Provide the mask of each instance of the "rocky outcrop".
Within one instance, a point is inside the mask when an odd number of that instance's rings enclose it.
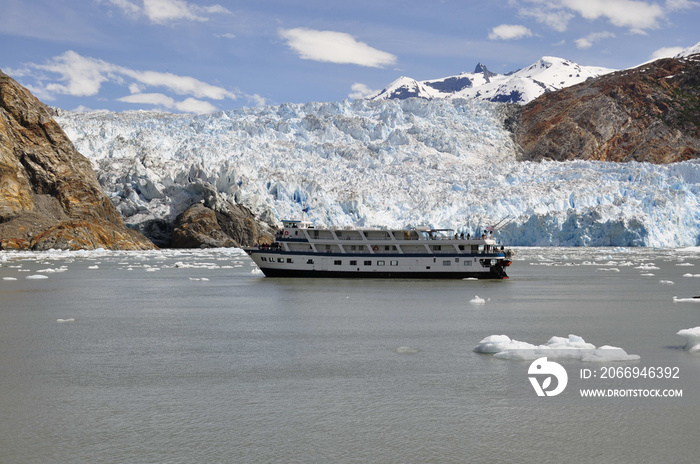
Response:
[[[88,160],[79,154],[45,107],[26,89],[0,71],[0,249],[88,249],[92,248],[125,249],[149,249],[155,246],[138,232],[128,229],[109,199],[103,192]]]
[[[522,150],[521,160],[551,159],[559,161],[577,159],[624,162],[633,160],[657,163],[669,163],[700,157],[700,54],[682,59],[663,59],[632,69],[605,75],[571,87],[543,95],[527,105],[514,117],[515,137]]]
[[[250,246],[255,244],[264,243],[271,244],[274,240],[274,231],[267,229],[265,225],[259,223],[248,209],[241,205],[234,205],[224,200],[211,189],[211,195],[207,195],[203,201],[194,204],[176,218],[175,225],[170,246],[174,248],[198,248]]]

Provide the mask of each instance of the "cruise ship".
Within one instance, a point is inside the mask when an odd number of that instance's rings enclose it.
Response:
[[[418,228],[405,230],[316,228],[309,222],[285,219],[282,230],[272,245],[261,245],[243,248],[267,277],[413,278],[426,279],[507,279],[506,269],[511,263],[512,252],[497,244],[492,234],[485,231],[483,235],[476,237],[453,234],[451,229]]]

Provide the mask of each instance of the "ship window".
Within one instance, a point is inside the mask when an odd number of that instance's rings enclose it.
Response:
[[[308,259],[307,262],[307,264],[314,264],[314,259]]]
[[[464,251],[464,245],[459,245],[458,247],[460,251]]]
[[[291,258],[287,258],[286,262],[289,263],[293,263],[293,259]]]
[[[390,265],[393,266],[398,266],[398,261],[396,260],[392,260],[391,262],[390,260]]]
[[[479,249],[478,245],[472,245],[471,248],[471,252],[474,253],[478,253],[478,247]]]
[[[351,260],[350,263],[350,265],[355,266],[357,265],[357,261],[355,260]]]
[[[284,259],[283,258],[279,258],[276,260],[280,263],[283,263],[284,261]]]
[[[467,266],[471,266],[472,264],[472,262],[470,261],[464,261],[464,265]]]
[[[265,257],[261,257],[261,261],[266,262],[267,260],[267,258]]]
[[[460,260],[458,256],[456,259],[455,257],[455,263],[459,263],[459,259]]]
[[[372,262],[371,260],[366,260],[365,262],[364,260],[364,265],[367,266],[371,266]]]
[[[385,261],[381,260],[378,260],[377,262],[377,266],[385,266]]]
[[[342,260],[334,260],[334,265],[342,265]]]
[[[439,251],[441,250],[441,246],[439,245],[435,245],[431,248],[435,251]]]
[[[451,266],[452,262],[449,260],[444,260],[443,262],[443,266]]]

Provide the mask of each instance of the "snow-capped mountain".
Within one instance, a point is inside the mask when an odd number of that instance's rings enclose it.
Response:
[[[458,98],[526,104],[544,93],[557,90],[577,84],[591,78],[612,72],[615,70],[600,67],[582,66],[571,61],[560,58],[546,56],[526,68],[507,74],[497,74],[490,71],[480,62],[472,73],[464,73],[439,79],[420,81],[406,77],[401,77],[374,96],[367,97],[371,100],[400,99],[415,97],[426,99]]]
[[[685,49],[675,56],[674,58],[682,58],[687,57],[693,55],[700,54],[700,42],[699,42],[694,45]]]
[[[560,162],[516,162],[516,146],[503,124],[508,106],[488,102],[459,99],[392,99],[377,101],[358,100],[329,103],[290,104],[246,109],[203,116],[136,112],[126,113],[64,113],[56,119],[79,150],[92,161],[101,183],[129,224],[134,224],[155,218],[170,219],[213,191],[222,198],[246,205],[263,220],[277,225],[280,219],[299,218],[304,204],[312,208],[307,217],[319,225],[396,227],[429,225],[473,233],[501,221],[500,237],[510,245],[673,246],[697,245],[700,234],[700,163],[691,161],[662,166],[644,163]]]

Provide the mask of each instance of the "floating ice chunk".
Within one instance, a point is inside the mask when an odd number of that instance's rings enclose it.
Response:
[[[15,281],[18,279],[14,277],[3,277],[3,280],[8,281]]]
[[[521,341],[513,340],[509,337],[505,335],[491,335],[481,340],[481,342],[474,349],[475,352],[482,353],[487,353],[494,354],[508,350],[529,349],[535,349],[536,346]]]
[[[415,354],[419,352],[419,350],[417,349],[406,346],[402,346],[395,349],[396,353],[401,354]]]
[[[55,322],[60,323],[73,322],[76,320],[73,318],[70,318],[66,319],[57,319],[57,321]]]
[[[683,277],[696,278],[700,278],[700,274],[693,274],[687,273],[683,275]]]
[[[621,271],[617,268],[598,268],[597,271],[608,272],[619,272]]]
[[[209,281],[209,279],[207,278],[201,277],[203,278],[196,278],[190,277],[189,280],[194,281]]]
[[[695,264],[684,262],[682,263],[675,264],[677,265],[675,266],[689,267],[693,267],[694,265]]]
[[[695,352],[700,351],[700,326],[692,328],[684,329],[677,332],[677,334],[686,338],[686,343],[684,346],[684,350]]]
[[[507,335],[493,335],[485,338],[474,348],[474,352],[494,354],[496,358],[508,360],[533,360],[543,356],[551,358],[564,359],[575,359],[586,362],[613,361],[630,361],[640,359],[638,355],[629,355],[623,349],[605,345],[597,348],[592,344],[586,342],[582,337],[570,334],[568,338],[553,336],[546,344],[537,346],[524,342],[512,340]]]
[[[676,284],[672,281],[668,280],[661,280],[660,279],[659,284],[671,286]]]
[[[93,266],[89,266],[88,269],[92,270],[99,269],[99,266],[95,265],[91,265]]]
[[[679,302],[685,302],[700,303],[700,296],[693,297],[679,298],[677,296],[673,296],[673,301],[674,303]]]
[[[657,270],[660,268],[651,263],[647,263],[639,266],[635,267],[635,269],[646,270]]]
[[[582,353],[581,361],[588,362],[599,362],[622,361],[633,361],[641,359],[639,355],[628,355],[622,348],[604,345],[592,351],[587,351]]]
[[[485,300],[477,295],[475,295],[475,297],[469,301],[472,304],[478,305],[482,305],[486,303],[486,300]]]
[[[26,276],[26,279],[34,280],[47,279],[48,279],[48,277],[44,275],[37,274],[35,275],[30,275]]]
[[[655,276],[655,274],[651,273],[641,273],[640,276]]]

